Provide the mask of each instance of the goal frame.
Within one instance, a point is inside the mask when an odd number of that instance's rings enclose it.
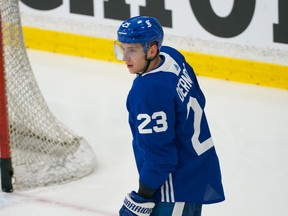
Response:
[[[81,178],[93,172],[97,166],[97,159],[93,149],[84,137],[80,136],[64,124],[51,112],[39,87],[30,64],[27,52],[27,48],[24,41],[19,6],[19,0],[0,0],[0,152],[1,186],[3,192],[11,192],[21,190],[26,190],[54,185],[58,185],[70,182]]]

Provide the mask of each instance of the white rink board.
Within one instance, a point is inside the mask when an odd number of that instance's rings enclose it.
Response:
[[[179,1],[165,0],[165,9],[172,12],[172,28],[165,27],[164,30],[167,35],[165,39],[165,43],[185,50],[246,59],[288,65],[288,43],[283,43],[275,42],[273,36],[273,28],[274,24],[279,24],[279,20],[280,16],[279,11],[279,0],[272,1],[268,0],[256,1],[255,9],[251,21],[245,30],[237,35],[229,38],[225,38],[214,35],[203,28],[195,16],[192,9],[191,1]],[[120,20],[105,18],[104,9],[104,1],[98,0],[93,1],[94,5],[93,9],[94,15],[90,16],[72,13],[70,11],[70,1],[64,0],[62,4],[53,9],[43,11],[31,8],[20,1],[20,6],[22,17],[23,25],[65,32],[112,39],[116,39],[116,31],[121,22]],[[220,17],[227,17],[233,8],[234,0],[210,0],[213,11]],[[139,15],[139,7],[146,5],[146,1],[142,0],[133,1],[129,0],[125,2],[130,5],[130,10],[131,16]]]

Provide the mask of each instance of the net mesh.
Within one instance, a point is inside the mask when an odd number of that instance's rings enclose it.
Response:
[[[18,0],[0,0],[0,8],[2,28],[5,76],[9,129],[9,141],[15,181],[15,189],[27,189],[54,184],[64,183],[84,176],[90,173],[95,169],[96,163],[96,158],[94,153],[89,144],[81,137],[76,134],[56,119],[49,109],[41,93],[31,68],[23,39]]]

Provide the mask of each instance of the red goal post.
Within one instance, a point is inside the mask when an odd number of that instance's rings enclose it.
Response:
[[[2,58],[0,58],[0,138],[1,162],[0,160],[1,168],[1,180],[2,190],[6,192],[12,192],[13,188],[12,187],[12,177],[13,173],[12,169],[10,153],[9,140],[9,135],[8,120],[7,118],[8,114],[6,104],[7,106],[6,93],[6,86],[5,77],[3,55],[4,54],[2,41],[3,41],[2,36],[2,20],[0,15],[0,56],[2,56]]]

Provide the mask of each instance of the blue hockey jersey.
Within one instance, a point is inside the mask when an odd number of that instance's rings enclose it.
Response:
[[[182,54],[170,47],[162,46],[160,54],[162,62],[158,67],[153,70],[136,77],[127,98],[127,107],[129,114],[129,123],[133,137],[133,149],[141,183],[149,188],[156,189],[155,198],[157,201],[168,202],[190,202],[206,204],[223,201],[225,199],[221,179],[221,173],[218,158],[213,143],[204,110],[205,104],[205,98],[200,88],[196,77],[192,68],[185,60]]]

